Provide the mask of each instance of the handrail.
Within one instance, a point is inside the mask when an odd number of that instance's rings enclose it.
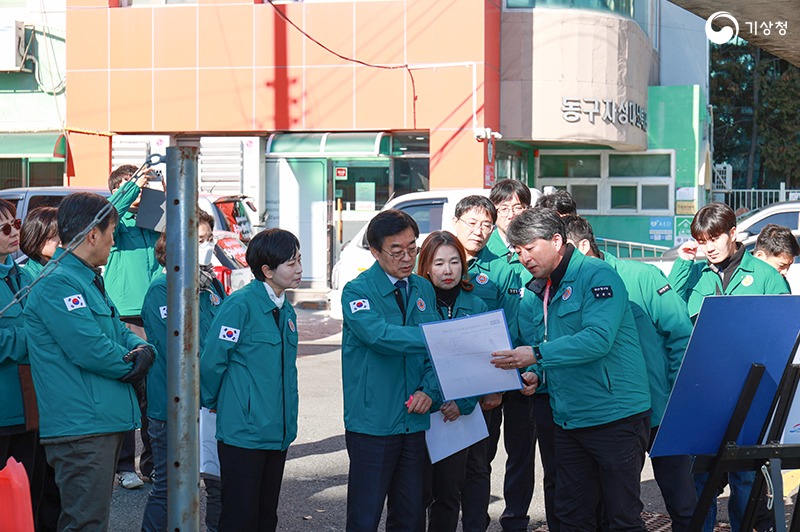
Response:
[[[596,242],[601,251],[609,252],[620,258],[634,258],[659,257],[670,248],[668,247],[629,241],[624,241],[600,237],[596,237]]]

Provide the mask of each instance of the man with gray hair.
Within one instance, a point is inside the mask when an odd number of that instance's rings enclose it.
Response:
[[[519,326],[526,344],[515,349],[493,353],[493,364],[505,370],[524,370],[525,393],[534,393],[540,383],[546,383],[554,416],[556,471],[555,510],[562,532],[594,530],[597,526],[595,510],[601,498],[606,505],[609,530],[646,530],[641,518],[640,475],[648,442],[651,409],[646,369],[625,285],[612,267],[602,261],[582,255],[567,241],[564,221],[551,209],[529,209],[511,221],[507,235],[511,244],[515,246],[521,262],[534,277],[527,287],[536,297],[523,297]]]

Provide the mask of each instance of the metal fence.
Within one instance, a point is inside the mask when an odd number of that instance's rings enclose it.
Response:
[[[800,190],[794,189],[786,189],[782,182],[779,189],[715,189],[711,191],[711,200],[725,203],[736,211],[740,209],[752,210],[773,204],[779,202],[796,200],[800,200]]]
[[[619,258],[638,258],[659,257],[670,248],[664,246],[660,246],[627,241],[623,241],[599,237],[597,237],[596,242],[601,251],[605,252],[609,252]]]

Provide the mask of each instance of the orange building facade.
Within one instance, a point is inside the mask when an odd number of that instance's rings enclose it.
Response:
[[[67,122],[70,150],[68,181],[73,186],[104,186],[111,166],[112,135],[231,136],[267,137],[276,132],[376,132],[422,134],[429,142],[429,188],[484,186],[485,143],[476,141],[475,128],[500,129],[500,48],[501,4],[490,1],[431,2],[423,0],[263,3],[259,0],[200,0],[195,4],[139,5],[136,0],[67,0]]]

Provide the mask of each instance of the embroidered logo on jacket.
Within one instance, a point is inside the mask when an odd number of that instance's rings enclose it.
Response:
[[[290,330],[290,331],[294,333],[296,330],[295,324],[294,323],[292,319],[289,319],[288,322],[288,326]]]
[[[209,294],[209,298],[212,305],[213,306],[218,306],[221,302],[220,298],[217,294],[213,292]]]
[[[476,278],[476,282],[481,285],[484,285],[488,283],[489,279],[487,275],[483,273],[480,273]]]
[[[426,305],[423,299],[422,298],[418,298],[416,302],[416,304],[417,308],[421,311],[425,311],[426,309]]]
[[[657,290],[658,295],[662,295],[671,290],[671,286],[668,284]]]
[[[81,294],[76,294],[63,299],[65,304],[68,311],[70,311],[81,308],[86,308],[86,304],[84,299]]]
[[[351,313],[355,313],[362,310],[370,310],[370,305],[368,299],[361,299],[353,301],[349,302]]]
[[[752,275],[747,275],[743,278],[742,283],[742,285],[746,287],[752,285],[754,281],[754,279]]]
[[[239,329],[234,328],[226,326],[221,326],[219,338],[220,339],[228,341],[234,343],[238,342],[240,331]]]
[[[562,296],[562,300],[566,301],[567,300],[571,297],[573,290],[572,286],[567,286]]]

